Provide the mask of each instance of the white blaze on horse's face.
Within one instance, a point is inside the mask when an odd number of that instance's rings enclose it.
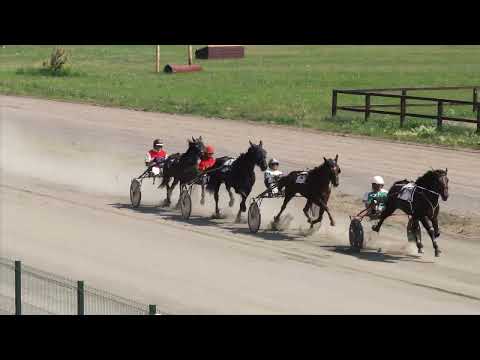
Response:
[[[448,190],[448,182],[449,180],[445,171],[445,175],[441,176],[439,180],[442,188],[441,195],[443,201],[447,201],[449,195]]]

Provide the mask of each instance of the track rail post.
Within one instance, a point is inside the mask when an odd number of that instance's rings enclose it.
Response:
[[[477,105],[477,132],[478,133],[480,134],[480,105]]]
[[[333,90],[332,93],[332,117],[335,117],[337,113],[337,90]]]
[[[157,311],[156,313],[156,305],[150,304],[149,307],[149,315],[156,315]]]
[[[437,107],[437,129],[440,130],[442,129],[443,121],[443,102],[441,101],[439,101]]]
[[[80,315],[84,315],[85,311],[84,302],[84,281],[78,281],[77,284],[77,314]]]
[[[365,121],[367,121],[370,116],[371,102],[371,97],[368,93],[366,96],[365,94]]]
[[[22,303],[21,294],[22,296],[21,287],[21,261],[15,261],[15,315],[21,315],[22,313]]]
[[[400,105],[400,127],[403,128],[405,120],[406,108],[406,100],[407,92],[406,90],[402,90],[401,100]]]
[[[478,88],[473,88],[473,113],[474,111],[479,109],[480,105],[478,102]]]

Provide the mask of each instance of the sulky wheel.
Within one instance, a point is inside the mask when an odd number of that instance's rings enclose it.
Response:
[[[254,200],[250,206],[248,212],[248,225],[251,232],[254,233],[258,232],[261,222],[261,215],[260,210],[258,205]]]
[[[183,218],[183,219],[188,220],[190,217],[192,208],[192,204],[191,197],[188,191],[184,190],[181,195],[180,202],[181,213]]]
[[[407,238],[409,242],[421,242],[421,229],[418,221],[414,221],[413,218],[410,218],[407,227]]]
[[[350,224],[349,233],[349,238],[350,244],[352,249],[359,251],[364,247],[364,236],[363,227],[361,223],[361,220],[357,219],[352,219]]]
[[[141,183],[137,179],[133,179],[131,183],[130,190],[130,197],[131,203],[133,208],[137,208],[140,204],[141,200]]]

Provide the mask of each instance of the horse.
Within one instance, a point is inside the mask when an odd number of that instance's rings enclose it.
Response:
[[[334,159],[326,159],[325,156],[322,164],[307,172],[304,182],[298,182],[297,179],[304,172],[300,171],[293,171],[279,179],[277,186],[280,192],[284,189],[284,200],[280,212],[274,218],[274,223],[278,223],[281,215],[292,198],[298,193],[305,197],[307,201],[303,210],[311,229],[317,223],[321,222],[325,211],[326,211],[329,217],[331,226],[335,226],[335,222],[327,205],[331,191],[331,184],[335,187],[339,187],[339,176],[341,170],[338,164],[338,153]],[[308,212],[313,203],[319,206],[319,215],[316,220],[312,220]]]
[[[408,215],[410,215],[416,226],[419,220],[430,236],[435,252],[437,258],[441,252],[436,240],[440,235],[438,223],[439,205],[439,196],[443,201],[447,201],[449,195],[448,190],[448,184],[449,180],[447,176],[448,170],[436,169],[438,170],[430,170],[416,180],[411,202],[399,198],[398,196],[403,186],[411,182],[405,179],[394,183],[388,193],[384,211],[380,215],[379,222],[371,228],[378,233],[385,219],[392,215],[395,210],[400,209]],[[418,237],[416,245],[419,253],[423,253],[423,245]]]
[[[171,202],[171,195],[176,185],[180,182],[180,193],[184,185],[193,180],[201,174],[198,168],[198,162],[204,150],[204,144],[201,135],[197,140],[192,136],[192,140],[188,140],[188,148],[186,152],[182,154],[175,154],[169,157],[165,163],[163,170],[163,180],[159,187],[167,187],[167,197],[164,203],[165,206],[170,206]],[[171,178],[174,178],[173,183],[169,185]],[[180,200],[179,196],[177,207],[179,206]]]
[[[241,221],[241,214],[246,211],[246,200],[250,193],[255,183],[255,174],[254,169],[256,165],[264,172],[267,168],[267,164],[266,159],[267,153],[263,146],[262,140],[256,145],[249,141],[250,145],[246,153],[242,153],[239,157],[234,160],[228,168],[223,165],[234,158],[228,157],[218,158],[215,165],[216,170],[212,171],[207,182],[206,188],[209,193],[214,192],[215,204],[215,216],[220,218],[220,210],[218,205],[219,195],[219,190],[222,183],[224,183],[230,196],[230,201],[229,205],[233,207],[234,199],[231,190],[232,187],[242,198],[236,219],[237,223]]]

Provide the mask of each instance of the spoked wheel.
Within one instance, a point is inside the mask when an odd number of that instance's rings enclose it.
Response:
[[[351,220],[349,231],[349,238],[350,244],[352,249],[359,251],[364,247],[364,236],[363,227],[361,223],[361,220],[355,218]]]
[[[414,221],[413,218],[410,218],[407,227],[407,238],[409,242],[421,242],[421,229],[419,223]]]
[[[131,203],[133,208],[137,208],[140,204],[141,200],[141,183],[137,179],[133,179],[131,183],[130,190],[130,197]]]
[[[192,204],[191,197],[188,190],[185,189],[181,194],[180,203],[181,212],[182,216],[185,220],[189,219],[191,214]]]
[[[317,219],[319,215],[320,207],[318,205],[314,204],[312,204],[309,210],[310,215],[313,219]]]
[[[257,203],[254,200],[250,206],[248,212],[248,225],[251,232],[254,233],[258,232],[261,222],[261,216],[260,209]]]

